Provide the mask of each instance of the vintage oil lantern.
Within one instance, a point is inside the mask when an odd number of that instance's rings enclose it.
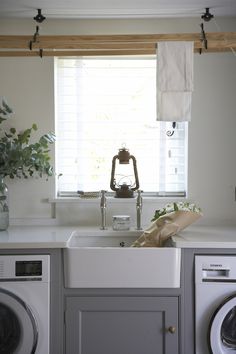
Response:
[[[111,189],[116,192],[116,198],[130,198],[134,197],[134,191],[139,189],[139,182],[137,168],[136,160],[134,156],[129,154],[129,150],[125,148],[120,148],[118,154],[113,157],[112,162],[112,167],[110,185]],[[119,164],[115,163],[119,160]]]

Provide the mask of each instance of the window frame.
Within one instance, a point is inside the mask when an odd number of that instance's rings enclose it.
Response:
[[[143,195],[149,198],[174,198],[172,197],[179,198],[186,198],[188,191],[188,158],[188,123],[185,123],[185,145],[186,143],[185,152],[185,181],[186,191],[176,191],[178,192],[171,191],[167,192],[159,191],[154,191],[150,192],[143,191]],[[78,191],[65,191],[67,190],[60,191],[59,187],[58,178],[56,182],[56,196],[65,198],[69,197],[78,197]],[[56,61],[60,59],[65,59],[67,60],[72,58],[64,57],[55,57],[54,60],[55,87],[56,92],[57,80],[57,68]],[[55,103],[55,125],[57,131],[57,107]],[[113,197],[115,194],[115,192],[109,190],[106,195]],[[151,58],[154,55],[135,55],[139,58],[143,57],[147,57]],[[56,168],[57,166],[57,155],[56,157]],[[93,55],[92,60],[96,59]],[[108,57],[114,59],[114,56]],[[91,57],[87,57],[86,59],[91,59]],[[78,58],[84,58],[82,57],[75,57]],[[133,57],[130,54],[129,57]],[[99,59],[102,57],[96,57]],[[58,95],[55,93],[55,97]],[[118,57],[120,56],[115,56]],[[56,98],[55,101],[56,103]],[[57,146],[56,149],[57,151]]]

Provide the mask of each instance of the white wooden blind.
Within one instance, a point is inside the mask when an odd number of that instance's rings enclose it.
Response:
[[[57,137],[56,148],[57,153],[56,162],[57,173],[63,174],[59,179],[59,191],[64,192],[75,192],[79,190],[88,191],[109,190],[112,158],[124,144],[136,158],[141,189],[145,192],[160,194],[186,193],[187,169],[187,123],[178,123],[172,137],[165,133],[173,128],[170,122],[157,122],[155,109],[156,95],[156,61],[154,57],[97,57],[80,58],[59,58],[55,59],[56,111],[56,133]]]

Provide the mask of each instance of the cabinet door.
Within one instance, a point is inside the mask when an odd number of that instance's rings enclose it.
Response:
[[[66,300],[66,354],[179,354],[178,337],[178,297],[68,297]]]

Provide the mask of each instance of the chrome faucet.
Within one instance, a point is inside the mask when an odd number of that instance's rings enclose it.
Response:
[[[141,197],[142,190],[138,190],[137,192],[138,196],[137,194],[136,204],[137,220],[137,225],[136,229],[138,230],[142,230],[141,224],[141,220],[142,206],[142,195]]]
[[[99,229],[104,230],[106,229],[106,195],[105,197],[106,192],[105,190],[101,190],[101,198],[100,202],[101,214],[101,228]]]

